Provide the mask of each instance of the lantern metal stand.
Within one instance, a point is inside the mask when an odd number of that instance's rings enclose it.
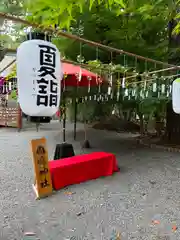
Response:
[[[56,145],[54,156],[54,160],[61,160],[59,159],[70,157],[75,156],[74,149],[73,150],[73,145],[68,143],[64,142],[65,143],[57,144]]]
[[[76,95],[74,99],[74,140],[76,140],[76,136],[77,122],[77,112],[78,104],[77,100],[78,102],[77,97],[77,92],[76,90]]]
[[[65,92],[64,94],[65,89],[63,89],[62,99],[63,105],[63,143],[59,144],[57,144],[55,149],[54,158],[52,159],[57,160],[64,158],[71,157],[75,155],[73,147],[73,145],[69,143],[66,143],[66,131],[65,133],[66,127],[66,107],[65,96]]]
[[[86,141],[85,139],[82,145],[82,148],[86,148],[87,149],[91,148],[90,142],[86,139]]]
[[[37,122],[36,125],[36,131],[38,132],[39,131],[40,123],[41,122]]]
[[[88,121],[84,120],[84,142],[82,144],[82,148],[86,148],[87,149],[91,148],[91,146],[89,140],[87,138],[87,122]]]
[[[87,138],[86,119],[84,122],[84,137],[85,135],[84,142],[82,144],[82,148],[86,148],[87,149],[91,148],[91,146],[89,140]],[[85,59],[82,54],[82,42],[80,42],[80,53],[77,57],[77,61],[78,61],[80,65],[80,69],[81,69],[83,62],[84,64]],[[81,81],[82,76],[80,71],[78,78],[78,81]],[[98,52],[96,48],[96,58],[98,58]],[[90,85],[89,85],[88,89],[88,93],[90,90]],[[77,116],[77,109],[75,109],[75,113]],[[89,84],[90,84],[90,78],[89,80]],[[81,35],[80,32],[79,35]],[[77,87],[78,89],[78,86]],[[76,94],[77,96],[77,93]],[[76,105],[75,106],[76,108]]]

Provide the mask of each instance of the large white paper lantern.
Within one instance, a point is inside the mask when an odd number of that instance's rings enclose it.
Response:
[[[17,70],[18,92],[18,100],[21,108],[24,113],[30,116],[44,116],[44,117],[53,115],[57,112],[60,103],[61,83],[62,75],[63,77],[62,71],[59,51],[54,44],[46,41],[40,40],[30,40],[22,43],[17,50]]]
[[[173,111],[178,114],[180,114],[180,78],[179,78],[175,80],[174,79],[172,86],[172,101]]]

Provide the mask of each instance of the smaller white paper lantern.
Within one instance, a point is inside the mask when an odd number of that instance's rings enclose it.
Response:
[[[172,86],[172,103],[173,111],[178,114],[180,113],[180,78],[179,78],[175,80],[174,79]]]
[[[20,106],[22,110],[26,115],[33,116],[42,117],[42,116],[46,117],[54,115],[58,111],[60,102],[61,80],[63,75],[61,65],[60,55],[59,51],[54,44],[43,40],[30,40],[22,43],[17,50],[17,72],[18,94],[18,98]]]

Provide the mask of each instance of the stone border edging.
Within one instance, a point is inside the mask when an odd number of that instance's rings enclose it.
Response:
[[[160,149],[170,152],[175,152],[178,153],[176,152],[180,153],[180,148],[171,147],[161,146],[156,144],[146,143],[142,140],[137,141],[139,142],[139,144],[146,146],[151,148]]]

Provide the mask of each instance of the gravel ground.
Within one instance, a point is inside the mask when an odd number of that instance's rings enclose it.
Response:
[[[27,129],[19,133],[13,129],[9,130],[4,129],[0,130],[0,153],[1,157],[0,170],[0,210],[0,240],[22,240],[25,232],[34,232],[37,239],[44,240],[57,240],[70,239],[79,240],[84,239],[109,240],[113,230],[121,232],[122,240],[135,239],[140,239],[144,240],[149,239],[155,240],[180,239],[180,228],[176,232],[172,231],[173,225],[180,227],[180,199],[179,177],[180,165],[178,153],[171,153],[160,150],[153,150],[137,145],[130,134],[120,134],[109,132],[93,130],[88,131],[89,140],[93,146],[92,151],[98,151],[100,150],[109,151],[116,154],[121,171],[110,177],[102,178],[77,185],[71,186],[67,189],[63,189],[52,196],[36,202],[34,192],[32,191],[33,175],[33,171],[29,143],[32,138],[47,136],[50,160],[54,152],[55,144],[61,142],[62,134],[57,131],[61,128],[56,123],[51,125],[43,126],[38,133],[33,129]],[[67,138],[69,142],[73,143],[76,154],[83,153],[80,142],[82,141],[83,137],[82,125],[78,125],[77,142],[72,142],[72,125],[68,124]],[[67,191],[73,192],[73,195],[66,195]]]

